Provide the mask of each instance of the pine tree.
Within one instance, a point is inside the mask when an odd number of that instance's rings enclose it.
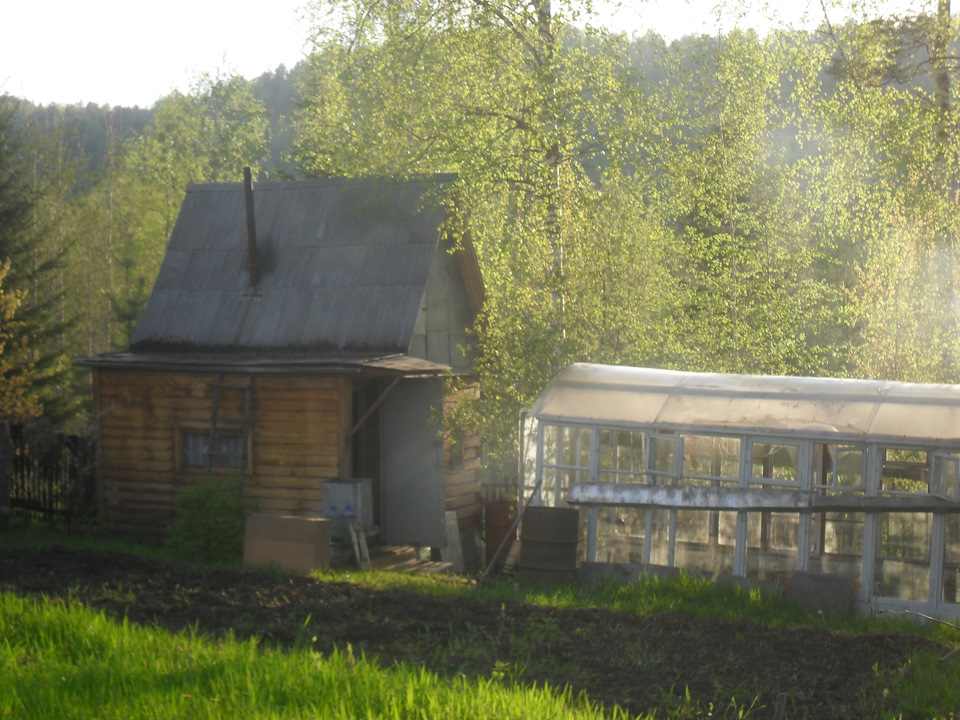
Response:
[[[25,130],[17,124],[17,105],[6,98],[0,98],[0,269],[2,273],[0,313],[0,386],[5,400],[1,413],[7,418],[20,419],[39,414],[41,406],[56,422],[65,419],[59,393],[69,369],[60,343],[64,323],[58,315],[62,293],[57,280],[61,253],[45,247],[41,186],[32,163],[39,146],[32,144]]]

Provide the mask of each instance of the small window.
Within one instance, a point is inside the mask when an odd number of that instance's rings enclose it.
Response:
[[[861,493],[865,490],[863,475],[864,451],[863,447],[817,444],[814,447],[815,462],[813,488],[825,490],[828,495],[847,493]]]
[[[884,457],[882,473],[882,492],[893,494],[927,494],[930,489],[930,469],[931,461],[927,451],[913,449],[887,448],[884,453]]]
[[[772,443],[753,441],[752,446],[752,484],[762,486],[776,486],[791,487],[799,484],[799,476],[797,464],[799,451],[799,446],[794,444]]]
[[[733,437],[723,437],[683,435],[683,485],[717,485],[722,484],[733,485],[737,483],[739,477],[740,439]]]
[[[205,468],[208,462],[209,432],[183,431],[181,435],[181,460],[183,468]],[[216,446],[212,467],[238,469],[242,467],[243,457],[243,435],[239,433],[217,433],[216,440]]]
[[[960,489],[957,484],[960,477],[960,456],[940,453],[934,453],[932,480],[930,492],[948,498],[956,498]]]

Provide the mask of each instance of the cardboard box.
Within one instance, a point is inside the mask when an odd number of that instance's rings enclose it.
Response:
[[[246,518],[244,544],[244,565],[267,565],[272,564],[296,573],[306,574],[315,569],[329,567],[331,524],[328,519],[262,514],[251,514]]]

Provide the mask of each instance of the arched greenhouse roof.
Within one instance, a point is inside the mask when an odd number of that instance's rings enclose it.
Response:
[[[528,413],[542,422],[551,422],[731,434],[759,434],[822,439],[829,442],[869,442],[955,448],[960,446],[960,386],[852,379],[716,374],[579,363],[567,367],[549,382]]]

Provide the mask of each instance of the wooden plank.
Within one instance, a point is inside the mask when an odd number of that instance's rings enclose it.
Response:
[[[109,464],[108,467],[112,475],[148,472],[167,475],[171,473],[171,462],[170,458],[153,459],[144,457],[132,457],[124,455],[122,458],[108,460]]]
[[[814,512],[960,512],[960,502],[930,495],[913,495],[870,497],[859,495],[825,496],[811,492],[768,489],[725,488],[694,486],[658,486],[606,483],[573,483],[566,501],[577,505],[604,505],[634,507],[682,508],[704,510],[774,511],[787,512],[809,511]]]
[[[301,437],[311,439],[318,433],[338,434],[341,427],[336,418],[326,414],[310,418],[295,417],[280,413],[266,415],[259,413],[256,418],[258,431],[264,434],[275,434],[280,437]]]
[[[462,527],[466,528],[465,521],[479,520],[482,514],[482,504],[477,503],[475,504],[470,504],[457,507],[449,507],[444,510],[448,511],[452,511],[456,513]]]
[[[340,400],[334,397],[327,398],[323,397],[318,398],[305,393],[299,393],[295,396],[285,394],[281,395],[265,393],[261,391],[257,393],[257,409],[263,412],[292,414],[323,414],[339,412]]]
[[[321,501],[288,500],[269,498],[257,500],[259,512],[296,515],[308,517],[322,517],[322,505]]]
[[[317,458],[310,464],[301,463],[267,462],[261,462],[260,457],[255,457],[254,469],[257,474],[265,476],[316,477],[320,478],[337,476],[339,472],[339,465],[334,458]]]
[[[105,447],[124,447],[151,446],[172,448],[174,444],[174,436],[169,428],[147,432],[137,428],[130,428],[128,432],[124,432],[121,428],[105,428],[103,440]]]
[[[466,492],[479,492],[482,487],[481,480],[473,473],[459,474],[445,476],[445,488],[447,494],[460,494]]]
[[[320,503],[321,497],[321,492],[319,486],[310,488],[274,487],[259,486],[249,486],[247,489],[247,495],[252,498],[257,499],[290,500],[315,500]]]
[[[279,425],[274,429],[266,429],[257,418],[253,438],[261,444],[275,444],[279,446],[298,445],[314,446],[319,445],[338,445],[340,436],[336,428],[299,427],[293,426],[288,430],[284,430]]]
[[[308,477],[284,476],[256,476],[254,482],[248,483],[249,486],[259,488],[265,491],[276,489],[319,489],[325,480],[316,476]]]
[[[154,499],[147,496],[139,497],[132,496],[123,498],[121,502],[113,503],[108,503],[108,508],[116,512],[134,513],[145,512],[172,513],[174,510],[174,505],[172,501],[166,498],[160,499]]]
[[[455,572],[463,572],[464,568],[463,554],[461,545],[460,530],[459,524],[456,513],[448,510],[444,514],[445,528],[445,544],[441,549],[441,559],[451,564]]]

